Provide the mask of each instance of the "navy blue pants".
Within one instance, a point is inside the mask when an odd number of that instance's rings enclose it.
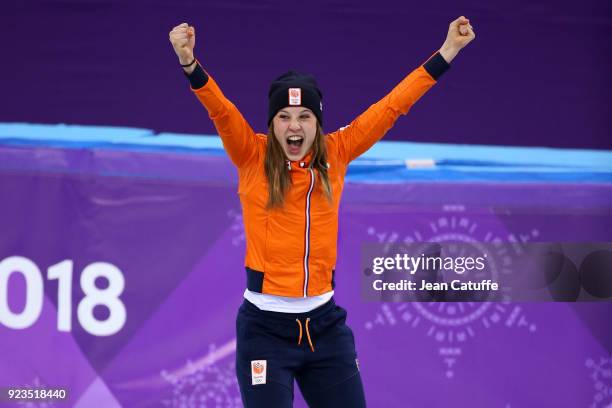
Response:
[[[357,408],[366,407],[352,330],[346,325],[346,311],[331,300],[325,304],[307,313],[296,314],[262,311],[246,300],[240,307],[236,322],[237,336],[236,371],[243,403],[246,408],[288,408],[293,406],[293,385],[296,380],[305,399],[310,407],[322,408],[343,406]]]

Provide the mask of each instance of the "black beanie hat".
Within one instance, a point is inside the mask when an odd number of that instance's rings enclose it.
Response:
[[[303,74],[293,71],[288,71],[280,76],[272,82],[268,95],[269,99],[268,126],[269,126],[273,118],[280,109],[291,106],[302,106],[311,110],[317,118],[320,124],[322,124],[322,94],[313,76],[308,74]]]

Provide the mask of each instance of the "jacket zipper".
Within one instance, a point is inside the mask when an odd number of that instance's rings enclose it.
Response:
[[[308,260],[309,256],[310,234],[310,202],[314,184],[314,176],[313,169],[309,167],[310,177],[310,186],[306,198],[306,209],[305,213],[306,217],[305,240],[304,265],[304,273],[305,275],[303,291],[303,296],[307,298],[307,293],[309,277]]]

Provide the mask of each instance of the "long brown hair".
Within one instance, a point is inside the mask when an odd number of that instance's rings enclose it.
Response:
[[[291,184],[291,179],[289,170],[286,164],[286,156],[282,147],[275,135],[273,128],[273,123],[269,128],[265,160],[265,171],[268,184],[268,209],[283,207],[285,195]],[[325,141],[325,135],[321,126],[317,123],[317,129],[314,141],[312,147],[312,159],[309,165],[318,175],[319,184],[326,198],[331,202],[332,200],[332,191],[328,176],[327,157],[327,151]]]

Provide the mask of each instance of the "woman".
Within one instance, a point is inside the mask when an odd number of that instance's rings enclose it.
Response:
[[[312,76],[289,71],[272,82],[269,93],[268,135],[255,133],[234,105],[225,97],[212,77],[204,71],[194,56],[195,30],[186,23],[174,27],[168,36],[196,96],[208,111],[222,140],[224,147],[239,173],[239,194],[242,206],[246,237],[246,260],[247,289],[236,320],[237,334],[236,372],[245,407],[291,407],[293,402],[293,381],[297,382],[310,407],[365,407],[365,401],[352,331],[345,323],[346,312],[333,301],[339,204],[348,163],[367,150],[387,132],[401,114],[406,114],[412,105],[433,86],[459,51],[476,37],[468,19],[462,16],[450,24],[446,40],[440,50],[398,84],[390,93],[359,116],[347,127],[326,135],[323,131],[322,94]]]

